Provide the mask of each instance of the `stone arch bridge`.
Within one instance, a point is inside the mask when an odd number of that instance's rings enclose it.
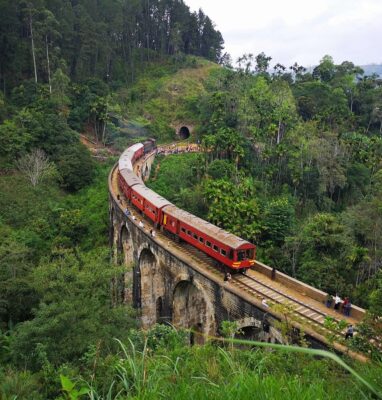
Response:
[[[327,341],[323,324],[314,324],[308,317],[317,307],[319,316],[326,307],[322,304],[326,294],[280,273],[272,281],[272,269],[260,263],[256,264],[255,269],[258,276],[241,277],[229,282],[224,282],[222,273],[212,266],[207,257],[199,254],[188,246],[177,243],[156,229],[155,238],[150,233],[152,226],[138,212],[127,204],[119,190],[117,182],[117,165],[109,175],[110,244],[114,259],[125,266],[125,272],[120,291],[120,297],[126,303],[132,303],[140,312],[142,327],[147,329],[156,323],[167,322],[177,327],[189,328],[194,332],[189,339],[194,343],[201,343],[210,337],[219,336],[222,320],[236,321],[244,338],[284,343],[293,341],[293,333],[297,337],[302,330],[307,340],[315,347],[326,347]],[[287,315],[276,307],[268,307],[269,304],[278,303],[277,297],[283,296],[296,301],[295,311]],[[153,153],[145,157],[140,164],[139,168],[147,177],[150,173],[155,154]],[[278,324],[288,317],[292,334],[286,338],[281,335]],[[260,282],[272,282],[267,288],[255,288],[257,284],[247,280],[256,278]],[[354,322],[362,317],[364,311],[355,307],[353,314]],[[348,352],[347,348],[336,342],[334,346],[339,352]],[[305,301],[308,313],[304,318],[305,310],[297,316],[297,309],[303,307]],[[143,220],[145,227],[139,227],[138,220]],[[352,354],[358,358],[362,356]],[[130,210],[127,216],[126,209]]]

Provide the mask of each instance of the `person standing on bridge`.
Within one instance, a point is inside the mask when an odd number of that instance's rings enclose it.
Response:
[[[271,278],[273,280],[277,279],[276,278],[276,268],[274,267],[272,267]]]
[[[264,307],[269,308],[269,306],[265,298],[262,298],[262,302],[261,302],[263,306],[266,306]]]
[[[325,301],[326,307],[331,308],[333,302],[333,298],[332,295],[328,294],[327,295]]]
[[[351,325],[349,325],[346,332],[345,337],[345,339],[352,338],[353,338],[354,330],[353,326]]]
[[[345,316],[349,317],[350,315],[351,307],[351,303],[349,298],[347,297],[346,297],[343,303],[343,312]]]
[[[335,302],[334,309],[338,311],[342,300],[341,299],[338,295],[337,293],[334,300],[335,300]]]

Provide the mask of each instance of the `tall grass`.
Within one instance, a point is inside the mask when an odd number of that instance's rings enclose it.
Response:
[[[312,400],[334,398],[338,400],[352,398],[382,398],[381,392],[344,361],[333,353],[326,351],[236,339],[224,340],[242,346],[250,346],[251,351],[231,350],[211,344],[198,347],[177,347],[171,350],[164,348],[158,348],[155,353],[149,348],[146,340],[142,348],[138,349],[132,340],[126,345],[117,339],[121,350],[118,359],[114,366],[114,378],[105,394],[97,394],[96,387],[90,384],[89,398],[93,400],[153,399],[169,398],[174,399],[230,399],[235,400],[243,398],[269,399],[276,400],[297,399]],[[297,353],[303,358],[293,357]],[[281,357],[283,353],[288,357]]]

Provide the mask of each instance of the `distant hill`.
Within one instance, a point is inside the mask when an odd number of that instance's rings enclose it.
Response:
[[[367,65],[363,65],[360,67],[364,70],[365,74],[366,75],[370,76],[371,75],[374,73],[380,76],[381,78],[382,74],[382,64],[369,64]]]
[[[366,65],[360,65],[360,67],[364,70],[364,74],[368,76],[370,76],[374,73],[381,77],[382,77],[382,64],[368,64]],[[312,66],[306,67],[307,72],[308,72],[312,73],[316,65]]]

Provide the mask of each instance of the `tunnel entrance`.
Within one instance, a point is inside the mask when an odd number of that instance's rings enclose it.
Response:
[[[185,126],[182,126],[179,131],[179,136],[181,140],[184,140],[189,138],[190,137],[190,133],[189,129]]]

